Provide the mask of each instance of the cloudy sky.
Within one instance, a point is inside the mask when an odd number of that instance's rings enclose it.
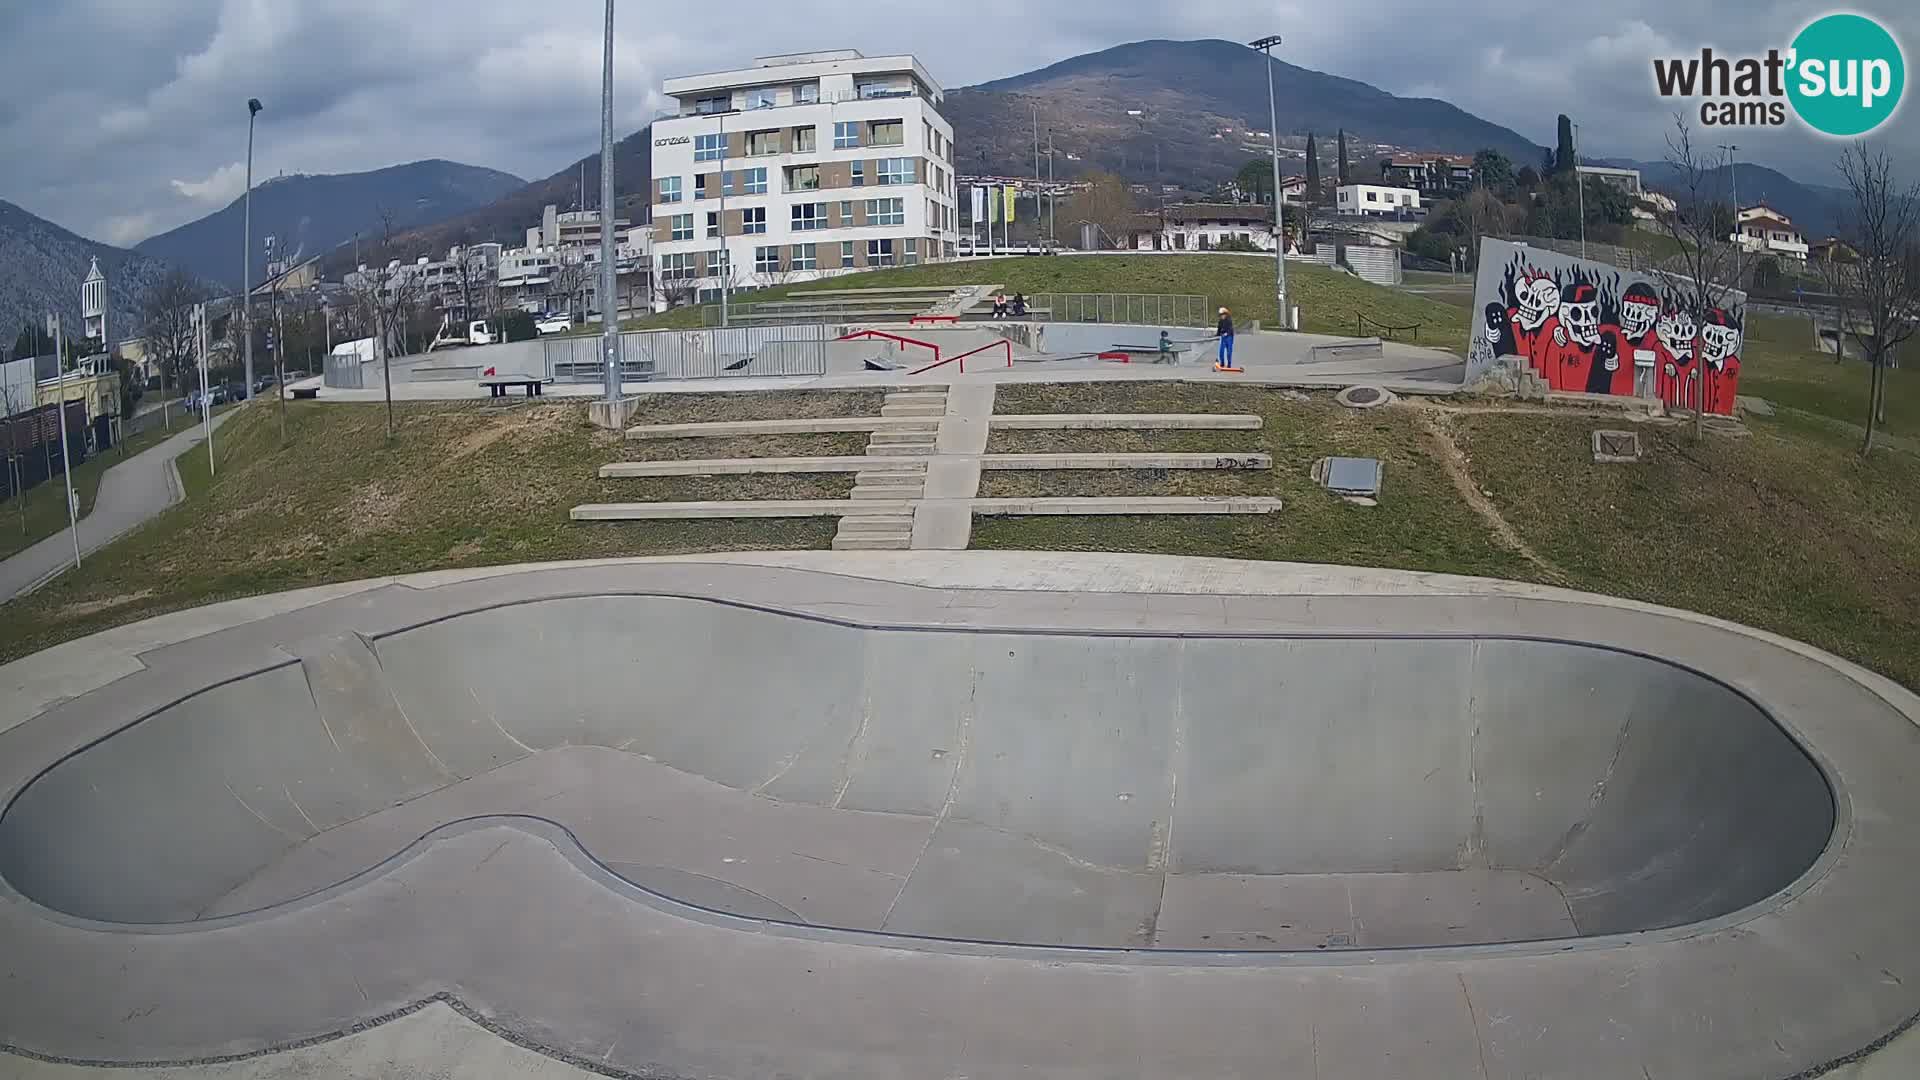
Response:
[[[357,171],[433,156],[499,168],[530,178],[546,176],[597,145],[602,5],[598,0],[23,0],[1,4],[0,196],[96,239],[126,245],[219,208],[243,188],[247,96],[265,101],[256,141],[256,174]],[[948,88],[1012,74],[1142,37],[1245,39],[1274,31],[1284,35],[1283,59],[1403,94],[1442,98],[1547,145],[1556,113],[1565,111],[1582,124],[1584,154],[1657,158],[1672,109],[1652,94],[1649,57],[1782,47],[1813,10],[1802,0],[1626,0],[1594,5],[1435,5],[1414,0],[1343,0],[1335,17],[1320,0],[1132,0],[1044,5],[1015,0],[928,4],[866,0],[739,0],[703,18],[701,7],[624,1],[617,25],[617,123],[624,134],[653,116],[661,77],[735,66],[758,54],[835,47],[914,52]],[[1832,183],[1835,145],[1794,131],[1740,133],[1741,154],[1809,182]],[[1912,175],[1920,174],[1920,109],[1910,103],[1876,134]],[[1913,57],[1920,39],[1920,7],[1909,0],[1877,0],[1858,9],[1893,27]]]

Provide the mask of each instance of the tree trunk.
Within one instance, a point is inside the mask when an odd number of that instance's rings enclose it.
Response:
[[[1876,420],[1881,389],[1881,372],[1878,355],[1870,358],[1871,367],[1868,416],[1865,427],[1865,435],[1861,452],[1863,456],[1870,454],[1873,448]]]

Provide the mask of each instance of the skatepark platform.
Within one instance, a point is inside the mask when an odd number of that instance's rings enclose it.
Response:
[[[1790,1076],[1867,1048],[1920,1011],[1920,952],[1908,908],[1920,875],[1920,746],[1913,695],[1807,647],[1683,613],[1538,587],[1382,571],[1268,570],[1146,556],[772,554],[451,573],[335,591],[306,605],[195,615],[192,633],[109,631],[143,644],[127,675],[46,698],[0,738],[0,1045],[55,1058],[115,1063],[195,1061],[306,1043],[438,997],[451,998],[526,1046],[636,1075],[1294,1075],[1314,1062],[1328,1075]],[[36,686],[32,657],[6,669],[8,687]]]

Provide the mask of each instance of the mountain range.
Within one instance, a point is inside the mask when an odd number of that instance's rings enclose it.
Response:
[[[1838,225],[1840,213],[1853,196],[1846,188],[1802,183],[1766,166],[1749,163],[1737,163],[1730,178],[1726,166],[1712,170],[1707,177],[1706,190],[1725,194],[1728,202],[1736,191],[1741,203],[1748,206],[1763,203],[1789,217],[1809,240],[1820,239],[1833,233]],[[1664,161],[1637,161],[1625,159],[1606,159],[1592,163],[1639,169],[1644,185],[1652,189],[1671,192],[1682,184],[1679,168]]]
[[[1068,59],[1032,72],[950,91],[942,110],[954,126],[960,172],[1018,176],[1032,173],[1036,106],[1042,139],[1051,129],[1056,149],[1079,160],[1055,162],[1074,175],[1096,170],[1115,172],[1134,182],[1155,181],[1206,190],[1248,161],[1247,130],[1265,131],[1270,124],[1267,58],[1245,46],[1221,40],[1177,41],[1153,40],[1131,43]],[[1274,60],[1273,94],[1282,142],[1303,147],[1308,130],[1330,140],[1341,129],[1348,131],[1353,166],[1373,162],[1379,147],[1471,153],[1485,147],[1497,148],[1519,162],[1539,161],[1544,149],[1519,133],[1435,99],[1398,97],[1368,84]],[[1334,173],[1329,147],[1320,159],[1325,175]],[[1298,158],[1282,165],[1293,173],[1304,171]],[[1230,137],[1214,138],[1222,129],[1233,129]]]
[[[48,311],[58,312],[70,334],[80,326],[79,289],[93,259],[97,258],[109,284],[108,334],[117,341],[137,334],[135,315],[142,292],[165,272],[167,265],[146,255],[87,239],[0,199],[0,345],[10,345],[24,324],[43,326]]]
[[[366,172],[328,175],[292,175],[268,180],[253,189],[252,234],[256,245],[252,263],[256,281],[262,276],[265,237],[274,237],[279,255],[309,257],[351,243],[356,235],[375,237],[388,227],[403,229],[444,219],[476,207],[487,206],[524,184],[520,178],[497,170],[436,159],[419,161]],[[237,287],[244,228],[244,196],[217,212],[140,242],[133,250],[183,268],[201,278],[228,288]]]

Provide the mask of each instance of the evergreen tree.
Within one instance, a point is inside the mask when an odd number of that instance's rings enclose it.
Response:
[[[1559,172],[1572,172],[1577,164],[1572,124],[1570,118],[1564,114],[1559,114],[1558,121],[1557,150],[1554,156],[1555,170]]]
[[[1310,206],[1319,204],[1321,200],[1320,172],[1318,161],[1315,134],[1309,130],[1307,136],[1305,170],[1306,174],[1306,203]]]
[[[1338,131],[1338,151],[1337,174],[1339,184],[1344,185],[1350,183],[1349,160],[1346,136],[1343,128]]]

